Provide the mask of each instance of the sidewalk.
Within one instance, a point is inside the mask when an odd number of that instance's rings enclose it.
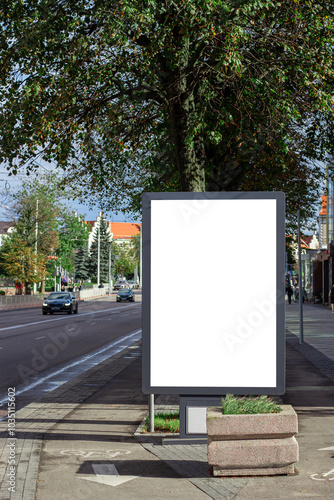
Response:
[[[147,397],[141,393],[141,344],[135,345],[51,392],[42,399],[20,410],[16,416],[16,440],[8,438],[7,421],[0,422],[1,439],[0,500],[84,500],[109,498],[118,500],[147,499],[247,499],[266,500],[303,498],[329,500],[334,498],[334,314],[318,306],[305,304],[305,345],[298,345],[298,305],[287,306],[287,391],[282,401],[293,405],[299,416],[299,434],[300,458],[296,475],[246,478],[211,478],[206,458],[206,445],[164,445],[160,437],[143,436],[139,439],[133,435],[147,412]],[[10,443],[15,443],[16,477],[16,493],[8,492],[9,471],[8,456]],[[177,397],[161,396],[156,398],[156,405],[177,405]]]

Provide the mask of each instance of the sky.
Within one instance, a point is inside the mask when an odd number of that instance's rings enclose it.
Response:
[[[22,178],[28,178],[26,175],[22,174],[15,176],[9,176],[5,166],[0,165],[0,220],[5,220],[9,217],[6,214],[6,208],[10,199],[10,193],[17,191],[22,186]],[[99,214],[100,210],[99,207],[91,209],[88,205],[82,204],[77,200],[65,201],[73,210],[78,212],[78,214],[85,214],[85,220],[95,220]],[[119,222],[141,222],[139,218],[126,216],[122,213],[103,212],[103,214],[108,221]],[[44,166],[42,164],[37,174],[40,175],[51,169]]]

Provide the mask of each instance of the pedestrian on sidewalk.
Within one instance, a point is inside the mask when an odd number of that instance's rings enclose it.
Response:
[[[289,304],[291,304],[291,298],[293,294],[293,291],[291,286],[290,283],[287,287],[288,301]]]
[[[333,283],[330,293],[331,301],[331,305],[332,313],[334,313],[334,285]]]

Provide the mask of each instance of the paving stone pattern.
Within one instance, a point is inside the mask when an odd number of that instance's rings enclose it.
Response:
[[[9,484],[7,480],[10,466],[8,462],[9,450],[8,444],[15,440],[8,436],[7,420],[0,422],[0,479],[1,483],[0,494],[0,500],[35,500],[39,463],[43,438],[43,434],[50,430],[56,423],[60,421],[114,377],[133,362],[133,349],[128,348],[82,374],[78,383],[78,378],[72,380],[49,393],[37,402],[32,403],[18,411],[16,415],[15,443],[16,481],[15,493],[8,491]],[[133,345],[139,345],[139,342]]]
[[[185,445],[169,444],[164,444],[164,437],[150,434],[142,435],[137,432],[136,437],[146,449],[165,462],[172,468],[209,496],[214,499],[233,499],[240,489],[244,488],[249,480],[248,478],[215,478],[211,476],[211,472],[207,462],[207,444],[189,444]],[[179,396],[173,395],[159,395],[155,401],[155,411],[177,411],[179,408]]]

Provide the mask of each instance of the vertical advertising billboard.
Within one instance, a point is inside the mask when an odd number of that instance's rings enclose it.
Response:
[[[236,394],[283,394],[285,389],[285,284],[284,276],[285,232],[284,194],[276,192],[210,192],[206,193],[143,193],[143,393],[154,393],[211,395]]]

